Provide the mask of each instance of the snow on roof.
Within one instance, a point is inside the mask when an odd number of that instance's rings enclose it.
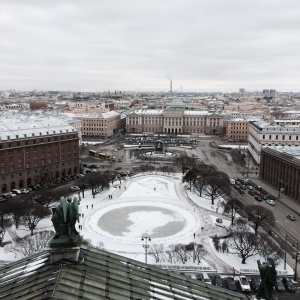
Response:
[[[149,110],[148,109],[146,110],[136,110],[132,112],[128,113],[131,114],[135,113],[133,114],[148,115],[152,115],[163,114],[164,110],[155,110],[157,109],[151,110],[153,109]]]
[[[92,118],[90,119],[102,118],[106,119],[107,118],[112,118],[112,117],[120,115],[118,112],[112,111],[108,111],[110,112],[106,112],[88,113],[76,113],[75,112],[74,117],[83,118]]]
[[[211,115],[211,113],[207,111],[196,111],[186,110],[188,111],[184,111],[184,115]]]
[[[23,114],[20,118],[16,118],[16,114],[13,119],[8,117],[0,119],[0,140],[9,140],[25,138],[41,136],[46,136],[54,134],[73,132],[75,131],[74,127],[68,124],[66,121],[56,117],[43,118],[35,116],[28,116],[26,119]]]

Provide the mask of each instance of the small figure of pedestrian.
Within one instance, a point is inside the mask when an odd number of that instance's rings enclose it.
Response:
[[[201,228],[202,232],[204,228],[202,226]]]
[[[92,203],[92,207],[93,209],[93,205]]]
[[[119,186],[119,189],[121,189],[121,186]]]
[[[84,214],[82,214],[82,217],[84,217]]]
[[[156,191],[156,188],[154,186],[154,191]]]
[[[195,235],[196,235],[194,232],[194,238],[195,240]]]
[[[86,205],[87,210],[88,209],[88,205]]]

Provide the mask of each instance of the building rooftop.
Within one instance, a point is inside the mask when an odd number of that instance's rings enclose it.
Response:
[[[260,130],[262,132],[268,132],[272,131],[273,133],[278,132],[290,132],[288,133],[295,132],[300,132],[300,128],[299,125],[272,125],[266,122],[262,121],[251,121],[250,123]]]
[[[19,139],[33,137],[41,136],[45,136],[62,133],[75,132],[75,129],[65,121],[60,118],[52,117],[40,117],[27,115],[27,116],[21,114],[18,118],[16,114],[11,116],[7,115],[0,119],[0,141]]]
[[[245,295],[230,291],[226,289],[206,284],[198,280],[194,279],[152,266],[102,250],[82,245],[79,249],[79,259],[77,263],[63,259],[53,263],[51,259],[51,254],[48,249],[0,268],[0,299],[77,299],[88,299],[143,300],[147,299],[170,300],[210,299],[214,300],[247,299]]]

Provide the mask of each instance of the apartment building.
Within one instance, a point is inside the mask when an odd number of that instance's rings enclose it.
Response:
[[[300,127],[297,125],[271,125],[268,123],[261,121],[250,121],[249,126],[249,131],[248,146],[249,152],[252,157],[257,164],[260,164],[261,148],[265,146],[299,146],[300,142]]]
[[[1,116],[0,125],[0,161],[1,183],[1,193],[5,193],[14,189],[25,188],[32,184],[45,183],[57,178],[75,174],[80,172],[79,159],[79,142],[78,133],[72,126],[58,118],[51,117],[45,118],[31,116],[26,118],[23,114],[20,118],[12,118]]]
[[[208,134],[221,135],[225,133],[224,120],[224,116],[217,114],[210,113],[207,111],[186,111],[181,109],[151,110],[144,109],[142,110],[136,110],[127,114],[126,121],[126,129],[127,133],[152,133],[175,134],[188,134],[193,135],[202,133],[203,134]]]

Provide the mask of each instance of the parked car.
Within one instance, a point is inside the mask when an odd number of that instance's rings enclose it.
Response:
[[[277,278],[276,281],[275,287],[277,291],[284,291],[286,290],[284,284],[283,286],[282,280],[281,278]]]
[[[9,192],[5,194],[9,197],[7,198],[9,198],[17,196],[18,195],[12,192]]]
[[[25,194],[29,193],[29,190],[25,188],[21,189],[20,188],[20,192],[23,194]]]
[[[249,283],[246,277],[247,276],[240,276],[239,279],[239,283],[241,288],[243,292],[250,292],[251,290],[250,284]]]
[[[267,195],[261,195],[262,200],[268,200],[269,199]]]
[[[80,187],[78,186],[72,186],[70,189],[73,191],[80,191]]]
[[[253,190],[249,190],[248,193],[249,195],[254,196],[255,196],[255,191]]]
[[[220,287],[224,286],[222,284],[222,280],[220,275],[218,274],[216,274],[213,279],[214,286],[215,285]]]
[[[248,189],[251,191],[255,189],[254,188],[252,185],[248,185]]]
[[[256,201],[262,202],[262,200],[261,196],[256,196],[254,197]]]
[[[238,192],[241,194],[245,194],[244,190],[243,189],[239,189]]]
[[[218,223],[222,223],[223,222],[222,218],[217,218],[216,221]]]
[[[226,280],[226,284],[228,289],[234,291],[236,291],[236,285],[233,277],[227,277]]]
[[[260,196],[261,194],[261,192],[257,190],[255,191],[255,195]]]
[[[288,215],[287,218],[292,221],[295,221],[296,219],[294,215]]]
[[[284,286],[287,291],[295,292],[296,290],[296,288],[293,282],[290,278],[284,277],[282,278],[282,282]]]
[[[0,196],[0,202],[8,201],[7,200],[7,198],[5,196],[1,195]]]
[[[273,196],[269,194],[268,197],[268,199],[272,200],[276,200],[277,199]]]
[[[206,272],[202,272],[204,273],[200,274],[200,280],[205,283],[208,284],[212,284],[210,279],[207,273]]]
[[[267,202],[269,205],[274,206],[275,206],[275,201],[273,200],[268,199]]]
[[[20,190],[16,189],[12,189],[12,192],[16,195],[21,195],[22,194]]]
[[[262,190],[261,186],[258,185],[256,186],[255,187],[256,190],[261,192]]]
[[[252,287],[255,292],[258,292],[259,286],[261,282],[261,279],[258,277],[251,277],[251,278],[250,282]]]

